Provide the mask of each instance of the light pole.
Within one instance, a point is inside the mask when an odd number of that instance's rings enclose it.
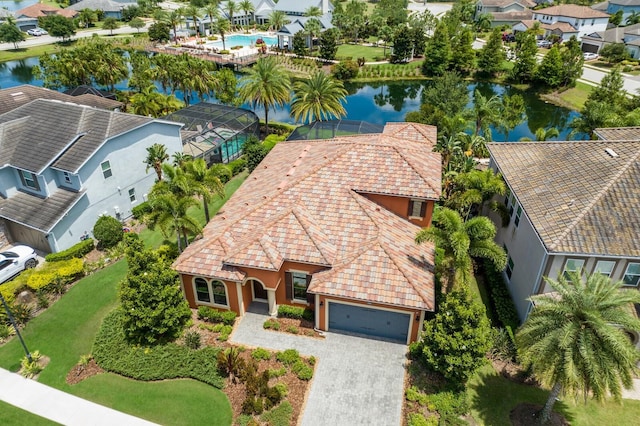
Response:
[[[13,316],[9,307],[0,291],[0,300],[4,307],[10,321],[13,326],[20,341],[24,349],[27,358],[29,362],[33,362],[32,356],[27,347],[21,335],[18,327]]]

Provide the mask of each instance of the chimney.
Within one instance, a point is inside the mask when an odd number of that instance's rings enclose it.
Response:
[[[323,15],[329,13],[329,0],[322,0],[321,3],[321,10]]]

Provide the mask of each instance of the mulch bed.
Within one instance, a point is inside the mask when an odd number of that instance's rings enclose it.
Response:
[[[91,359],[88,364],[84,365],[77,364],[70,370],[66,377],[66,383],[72,385],[76,384],[88,378],[103,372],[105,371],[99,366],[97,364],[94,359]]]
[[[275,330],[271,329],[269,331],[282,332],[316,338],[324,338],[325,336],[319,332],[315,331],[314,328],[315,325],[313,321],[303,319],[281,318],[268,318],[275,321],[277,321],[280,325],[280,330]],[[286,330],[291,327],[294,327],[298,329],[298,333],[292,333]]]
[[[533,386],[539,386],[539,383],[535,379],[535,378],[522,369],[521,365],[514,362],[506,361],[494,358],[489,358],[492,364],[494,369],[507,379],[516,383]]]
[[[517,405],[510,413],[510,418],[512,426],[529,426],[538,423],[537,417],[543,407],[540,405],[525,403]],[[545,425],[554,426],[568,426],[569,424],[565,418],[556,412],[552,412],[550,421]]]

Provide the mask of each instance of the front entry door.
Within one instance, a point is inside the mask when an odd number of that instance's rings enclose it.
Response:
[[[256,280],[252,280],[253,284],[254,300],[261,300],[266,301],[267,299],[267,291],[265,290],[260,282]]]

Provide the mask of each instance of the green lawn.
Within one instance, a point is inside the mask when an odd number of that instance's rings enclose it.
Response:
[[[515,383],[501,376],[490,366],[486,366],[473,378],[469,381],[468,389],[472,415],[479,424],[490,425],[510,425],[509,416],[510,411],[520,403],[524,402],[543,405],[548,396],[548,392],[539,388]],[[616,424],[625,425],[636,424],[640,414],[640,401],[624,400],[622,405],[611,402],[600,404],[590,400],[586,405],[569,399],[557,402],[554,409],[561,413],[572,424],[580,426],[612,425]]]
[[[384,52],[382,47],[373,47],[358,45],[347,44],[343,44],[338,47],[336,58],[350,57],[354,60],[363,56],[368,63],[375,60],[382,60]],[[387,48],[385,53],[389,54],[390,50],[391,49]]]
[[[57,425],[58,423],[48,420],[1,401],[0,402],[0,424],[5,425],[27,425],[31,426],[50,425]]]

